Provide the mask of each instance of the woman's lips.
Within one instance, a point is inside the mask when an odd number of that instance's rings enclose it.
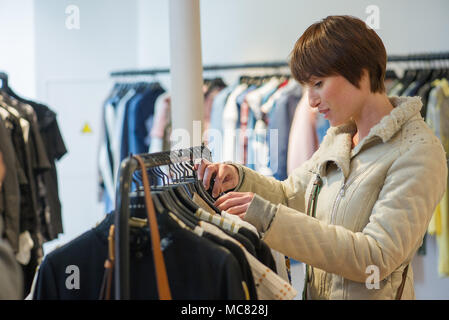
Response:
[[[324,110],[319,110],[320,113],[324,115],[324,119],[325,117],[327,120],[328,116],[330,110],[328,109],[322,109]]]

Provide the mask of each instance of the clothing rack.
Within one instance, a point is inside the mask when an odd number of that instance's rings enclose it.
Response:
[[[210,65],[203,66],[203,71],[226,70],[257,68],[275,68],[288,67],[288,62],[284,61],[273,61],[271,62],[236,64]],[[391,55],[387,57],[388,62],[396,62],[419,61],[448,60],[449,60],[449,52],[441,52],[437,53],[425,53],[419,54],[397,55]],[[115,71],[110,73],[110,77],[132,76],[151,75],[170,73],[170,68],[156,68],[154,69],[132,70]]]
[[[132,178],[135,171],[140,169],[136,159],[131,156],[121,161],[120,172],[118,178],[116,190],[117,194],[116,199],[115,230],[115,250],[116,254],[115,265],[115,296],[117,300],[126,300],[130,298],[129,274],[130,270],[129,261],[130,257],[129,250],[129,226],[130,210],[129,206],[130,200],[129,194],[131,190]],[[188,162],[193,166],[195,160],[204,159],[212,162],[211,151],[204,145],[179,150],[162,152],[150,154],[142,154],[138,155],[143,159],[146,169],[150,168],[184,162]]]
[[[209,65],[203,66],[203,71],[226,70],[240,69],[259,68],[276,68],[287,67],[289,63],[281,61],[276,62],[254,63],[239,64],[219,65]],[[148,75],[152,75],[164,73],[170,73],[170,68],[155,68],[157,69],[135,70],[128,70],[112,72],[110,74],[111,77],[130,76]]]
[[[445,60],[449,60],[449,52],[441,52],[437,53],[427,53],[419,54],[397,55],[392,55],[388,56],[388,61],[391,62],[397,62],[418,61],[424,61]]]

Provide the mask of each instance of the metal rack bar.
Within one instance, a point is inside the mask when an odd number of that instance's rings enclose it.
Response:
[[[214,65],[209,65],[203,66],[203,71],[225,70],[257,68],[275,68],[288,67],[288,61],[273,61],[271,62],[253,63]],[[423,61],[442,60],[449,60],[449,52],[441,52],[439,53],[425,53],[419,54],[397,55],[389,55],[387,58],[389,62]],[[128,76],[151,75],[166,73],[170,73],[170,68],[156,68],[154,69],[132,70],[115,71],[110,73],[110,77]]]

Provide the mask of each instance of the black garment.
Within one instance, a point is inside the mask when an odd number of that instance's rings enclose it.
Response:
[[[256,249],[255,251],[255,247],[253,244],[246,236],[239,233],[234,233],[227,230],[223,229],[218,226],[221,231],[222,231],[239,242],[244,246],[247,251],[255,257],[257,256]]]
[[[165,213],[157,217],[161,236],[161,243],[171,292],[173,299],[245,299],[242,284],[242,276],[239,264],[234,256],[226,249],[181,227]],[[107,236],[109,227],[113,221],[114,214],[109,214],[100,225],[47,255],[40,266],[34,299],[98,299],[104,272],[104,262],[107,256]],[[130,251],[130,277],[131,299],[158,299],[153,259],[148,242],[147,247],[142,243],[139,248]],[[66,286],[66,280],[72,274],[65,274],[68,265],[76,265],[79,270],[79,290],[69,290]],[[137,247],[131,243],[131,248]]]
[[[47,241],[57,238],[60,233],[63,233],[61,206],[58,188],[58,180],[56,166],[56,161],[61,159],[67,152],[67,150],[60,131],[55,113],[46,106],[41,104],[32,102],[30,104],[36,112],[39,126],[39,131],[44,142],[45,150],[50,166],[49,170],[42,174],[43,183],[46,191],[45,196],[46,204],[48,205],[44,214],[45,217],[49,216],[49,223],[47,226],[46,234],[43,235]]]
[[[243,280],[244,280],[248,289],[249,300],[257,300],[257,293],[250,265],[249,264],[242,249],[236,244],[229,240],[221,238],[213,234],[206,232],[204,232],[202,236],[228,249],[236,258],[240,266],[242,273]]]
[[[429,82],[425,84],[418,90],[418,95],[421,97],[423,106],[422,107],[420,112],[422,117],[425,119],[426,119],[427,107],[428,99],[431,91],[433,87],[431,83],[432,82]]]
[[[5,123],[0,116],[0,150],[2,154],[6,170],[0,197],[0,218],[3,225],[0,226],[0,230],[2,233],[0,236],[7,239],[14,252],[18,252],[18,242],[20,227],[20,194],[19,183],[17,173],[17,161],[14,149],[11,139],[11,132],[5,128]]]
[[[10,112],[5,120],[5,125],[10,134],[16,157],[17,165],[16,164],[17,172],[16,173],[19,181],[20,197],[20,205],[19,232],[29,231],[34,245],[30,252],[31,256],[28,265],[22,265],[24,289],[21,291],[25,294],[30,291],[34,274],[39,260],[43,255],[43,251],[42,247],[43,241],[40,231],[41,227],[38,215],[37,192],[37,185],[38,173],[40,169],[39,163],[36,159],[37,155],[33,153],[34,147],[33,142],[34,140],[31,125],[29,130],[28,143],[25,142],[22,128],[20,124],[20,118]]]
[[[20,233],[28,230],[31,233],[35,231],[36,219],[36,208],[35,199],[32,195],[32,186],[29,178],[32,173],[26,145],[23,136],[23,132],[18,118],[9,113],[8,117],[4,119],[6,128],[9,130],[16,157],[16,165],[20,191],[20,225],[19,229]]]
[[[277,274],[276,265],[273,256],[270,249],[266,243],[250,230],[246,228],[241,227],[238,232],[243,235],[250,240],[253,244],[255,248],[256,256],[255,256],[258,260],[271,269]]]

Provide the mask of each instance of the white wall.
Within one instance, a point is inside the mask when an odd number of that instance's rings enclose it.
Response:
[[[35,42],[33,29],[34,23],[34,0],[10,1],[12,0],[0,0],[0,70],[8,73],[9,79],[9,83],[16,93],[24,97],[36,98],[35,75]]]
[[[59,239],[48,243],[43,247],[47,253],[56,245],[64,243],[90,228],[103,217],[104,211],[103,205],[98,201],[97,170],[97,153],[101,128],[101,115],[102,105],[113,84],[108,73],[115,69],[132,68],[137,67],[137,12],[136,1],[82,0],[71,1],[65,0],[35,1],[36,76],[37,98],[46,103],[58,114],[58,121],[69,153],[58,164],[58,171],[60,194],[62,204],[64,233]],[[76,5],[79,10],[79,29],[67,29],[66,21],[70,14],[65,13],[68,5]],[[92,134],[83,134],[81,130],[86,122],[92,129]]]

